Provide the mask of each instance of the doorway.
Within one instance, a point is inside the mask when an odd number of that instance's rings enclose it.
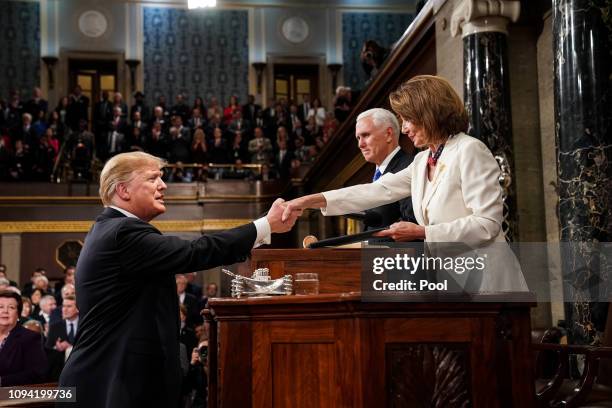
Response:
[[[304,95],[309,95],[311,100],[316,97],[319,97],[318,93],[319,85],[319,66],[315,64],[274,64],[274,87],[273,91],[275,100],[282,98],[299,104],[303,103]]]
[[[90,101],[88,111],[88,115],[89,123],[91,123],[93,106],[100,100],[103,91],[108,91],[110,100],[112,100],[114,93],[118,90],[117,77],[117,61],[111,60],[81,59],[69,59],[69,91],[71,92],[78,85],[80,86],[84,95],[88,97]]]

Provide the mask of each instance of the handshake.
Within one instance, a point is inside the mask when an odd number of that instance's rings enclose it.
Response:
[[[326,206],[326,201],[322,194],[314,194],[287,201],[282,200],[284,199],[279,198],[274,202],[267,214],[266,217],[270,225],[272,233],[282,233],[290,231],[293,227],[298,217],[302,215],[303,210],[307,208],[318,208]]]

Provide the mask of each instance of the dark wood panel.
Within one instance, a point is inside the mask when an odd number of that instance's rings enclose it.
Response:
[[[401,408],[467,408],[472,406],[469,367],[469,351],[466,344],[440,343],[436,344],[424,344],[396,343],[387,345],[386,352],[387,380],[389,385],[387,389],[387,406]]]
[[[477,408],[502,407],[534,407],[533,383],[529,347],[530,308],[534,304],[505,302],[499,294],[483,295],[479,303],[441,302],[395,303],[378,303],[362,302],[359,294],[341,294],[310,296],[290,296],[236,299],[211,299],[210,304],[215,313],[215,322],[222,329],[251,322],[250,343],[244,341],[247,332],[238,330],[221,339],[219,365],[232,370],[250,354],[251,384],[251,406],[244,397],[241,405],[229,405],[223,400],[223,406],[264,407],[306,406],[311,407],[473,407]],[[223,340],[241,344],[227,347]],[[240,358],[222,351],[232,349]],[[237,370],[244,374],[244,366]]]
[[[251,393],[247,391],[251,389],[252,370],[251,361],[251,336],[252,330],[250,322],[238,322],[240,323],[224,324],[219,326],[218,333],[218,340],[219,338],[218,350],[214,350],[214,345],[209,346],[210,351],[219,353],[218,361],[222,362],[218,367],[218,384],[219,388],[216,393],[222,403],[218,406],[227,407],[247,407],[251,406]]]
[[[410,341],[415,342],[419,341],[440,342],[468,342],[474,335],[472,328],[473,319],[467,318],[443,319],[437,318],[421,318],[407,319],[403,318],[389,319],[384,319],[384,324],[385,342],[389,343]]]
[[[50,281],[63,279],[63,269],[56,261],[56,249],[63,243],[70,240],[79,240],[84,243],[85,233],[25,233],[21,235],[21,260],[20,283],[22,285],[29,281],[31,274],[36,268],[41,267],[45,268]],[[52,288],[53,283],[49,284]]]
[[[333,401],[338,399],[335,394],[339,391],[334,385],[337,365],[334,353],[334,344],[298,343],[278,343],[272,345],[272,372],[273,402],[270,406],[281,408],[299,408],[336,407]]]

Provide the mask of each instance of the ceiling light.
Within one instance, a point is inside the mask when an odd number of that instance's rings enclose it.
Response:
[[[188,0],[188,9],[208,8],[212,7],[216,7],[217,0]]]

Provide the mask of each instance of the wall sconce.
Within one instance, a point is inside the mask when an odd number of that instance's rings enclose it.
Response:
[[[332,75],[332,93],[335,93],[337,85],[337,82],[338,74],[343,65],[341,64],[336,63],[334,64],[328,64],[328,68],[330,71]]]
[[[48,83],[49,90],[55,89],[54,88],[54,78],[53,69],[58,60],[58,58],[54,56],[45,56],[41,58],[47,67]]]
[[[255,62],[257,63],[252,63],[252,65],[256,72],[257,82],[257,93],[261,95],[261,90],[262,82],[263,72],[266,66],[266,62]]]
[[[136,88],[135,83],[136,73],[136,69],[140,63],[140,60],[130,59],[126,59],[125,62],[128,65],[130,73],[130,85],[131,93],[135,92]]]

